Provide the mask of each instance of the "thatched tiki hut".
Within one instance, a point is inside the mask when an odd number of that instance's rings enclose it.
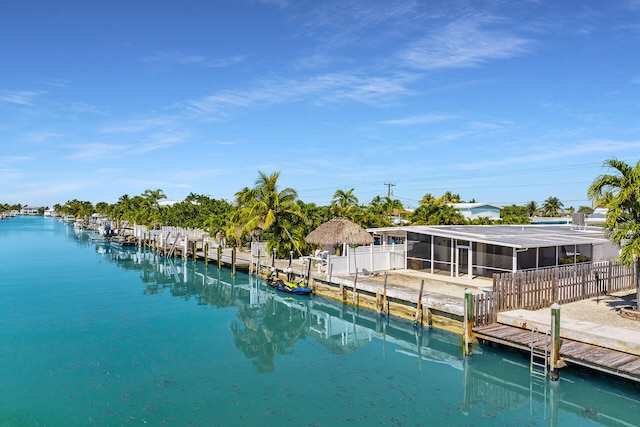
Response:
[[[307,243],[325,246],[333,246],[345,244],[349,245],[352,244],[365,245],[373,243],[373,237],[367,231],[357,224],[344,217],[339,217],[330,220],[322,224],[313,231],[307,235],[305,239]]]
[[[307,243],[323,246],[328,246],[335,247],[339,245],[343,246],[341,254],[347,255],[346,245],[365,245],[373,243],[374,239],[367,231],[357,224],[346,218],[340,217],[330,220],[322,224],[308,235],[305,239]],[[354,264],[355,262],[355,253],[354,255]]]

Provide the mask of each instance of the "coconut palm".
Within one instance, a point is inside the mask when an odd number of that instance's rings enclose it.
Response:
[[[450,205],[433,203],[431,204],[424,204],[419,207],[411,214],[409,218],[412,224],[419,225],[453,225],[466,224],[467,222],[466,218],[462,215],[458,209]]]
[[[536,201],[529,201],[525,206],[527,212],[529,216],[530,217],[535,216],[539,209],[538,205]]]
[[[341,216],[349,216],[350,213],[358,207],[358,198],[355,196],[353,187],[347,191],[339,189],[334,193],[333,198],[331,202],[331,206],[332,210],[336,215]]]
[[[421,199],[420,202],[419,200],[420,205],[424,205],[429,204],[437,202],[436,201],[435,197],[430,193],[426,193]]]
[[[249,234],[267,237],[269,250],[276,249],[280,257],[288,254],[289,243],[284,244],[285,239],[289,242],[287,231],[294,217],[304,220],[300,207],[296,202],[298,193],[292,188],[288,188],[278,191],[278,184],[279,172],[268,175],[260,171],[255,183],[255,187],[251,189],[245,188],[236,194],[236,201],[239,209],[234,213],[232,220],[235,225],[235,235],[241,237]]]
[[[384,203],[385,213],[388,215],[397,214],[401,213],[403,209],[403,205],[401,201],[397,199],[393,199],[390,197],[385,197],[384,199]]]
[[[548,216],[557,216],[564,205],[557,197],[550,197],[546,199],[541,208],[543,215]]]
[[[605,226],[609,239],[615,244],[621,248],[620,260],[629,266],[635,261],[640,272],[640,160],[634,167],[614,158],[605,161],[603,165],[613,171],[613,174],[603,174],[597,177],[588,189],[588,197],[593,200],[595,205],[603,206],[605,198],[609,199],[605,205],[608,209],[606,215]],[[638,298],[637,309],[640,309],[640,282],[636,283]],[[637,275],[635,280],[639,280]]]

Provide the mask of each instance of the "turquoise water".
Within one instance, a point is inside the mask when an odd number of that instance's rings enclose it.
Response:
[[[405,322],[385,319],[366,310],[357,310],[317,297],[293,299],[273,292],[257,279],[241,273],[232,278],[227,269],[218,271],[216,266],[161,258],[151,251],[119,250],[90,242],[87,236],[58,221],[39,217],[19,217],[0,222],[0,426],[117,426],[121,425],[182,426],[311,426],[530,425],[637,425],[640,421],[640,387],[631,383],[565,368],[558,383],[530,379],[527,355],[482,347],[470,359],[461,357],[459,336],[438,329],[416,328]]]

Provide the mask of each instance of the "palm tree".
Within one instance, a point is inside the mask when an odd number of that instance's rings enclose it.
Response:
[[[426,193],[421,199],[419,202],[420,205],[424,205],[429,204],[437,202],[436,201],[435,197],[430,193]]]
[[[466,218],[460,213],[459,209],[447,204],[433,204],[424,204],[419,207],[411,214],[409,218],[412,224],[419,225],[455,225],[466,224],[467,222]]]
[[[530,217],[535,216],[539,209],[538,205],[536,201],[529,201],[525,206],[526,209],[529,216]]]
[[[543,215],[548,216],[558,216],[559,212],[564,205],[557,197],[550,197],[546,199],[541,208]]]
[[[246,188],[235,194],[239,209],[234,214],[231,220],[235,223],[236,236],[245,236],[250,233],[265,236],[268,240],[269,251],[276,249],[279,256],[285,256],[289,251],[290,241],[287,232],[295,218],[305,220],[299,205],[296,203],[297,193],[294,189],[288,188],[278,191],[277,181],[279,177],[279,172],[268,175],[260,171],[255,183],[255,187],[251,189]]]
[[[331,207],[334,212],[339,216],[348,216],[351,211],[358,207],[358,199],[354,193],[354,187],[346,191],[339,189],[334,193],[333,198],[331,202]]]
[[[436,202],[440,204],[459,203],[461,199],[459,194],[455,194],[450,191],[446,191],[441,197],[436,200]]]
[[[613,158],[605,161],[603,165],[614,171],[614,174],[603,174],[597,177],[588,189],[588,197],[593,200],[595,205],[601,206],[605,197],[610,199],[605,205],[608,209],[605,222],[605,229],[610,240],[621,248],[620,260],[629,266],[635,261],[639,272],[640,270],[640,161],[633,167],[622,161]],[[637,301],[637,310],[640,309],[640,280],[636,275]]]

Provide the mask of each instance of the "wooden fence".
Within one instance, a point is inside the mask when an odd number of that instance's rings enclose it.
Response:
[[[494,292],[479,294],[474,295],[473,302],[473,310],[472,317],[474,326],[483,326],[490,325],[497,322],[496,298]]]
[[[636,288],[634,267],[627,267],[617,261],[607,261],[598,263],[586,263],[523,271],[512,273],[499,273],[493,275],[493,292],[474,296],[474,324],[479,326],[495,323],[498,312],[517,309],[524,309],[535,310],[549,307],[554,303],[564,304],[614,292]]]

